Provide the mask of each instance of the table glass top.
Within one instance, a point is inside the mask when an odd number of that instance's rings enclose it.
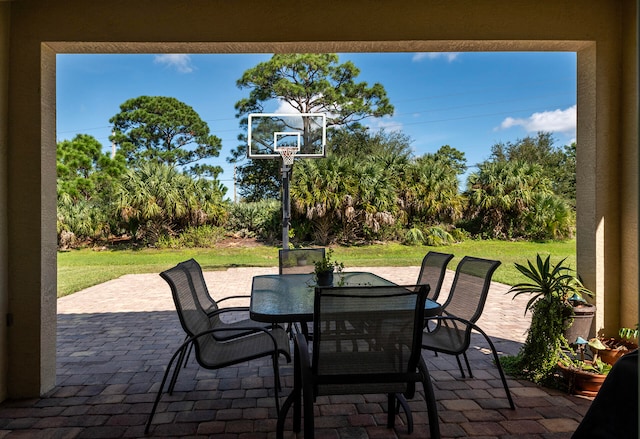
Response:
[[[286,274],[284,275],[260,275],[253,278],[250,309],[251,318],[255,320],[276,323],[295,321],[309,321],[313,320],[314,293],[316,282],[314,274]],[[334,286],[376,286],[395,285],[394,283],[372,273],[364,272],[345,272],[341,273],[334,273]],[[430,303],[439,307],[434,301]]]

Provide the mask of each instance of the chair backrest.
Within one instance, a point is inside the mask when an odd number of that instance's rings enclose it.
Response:
[[[442,286],[446,272],[447,265],[454,256],[455,255],[429,251],[423,259],[417,282],[418,285],[425,284],[430,284],[430,299],[435,301],[438,299]]]
[[[180,266],[185,270],[191,278],[195,295],[201,306],[207,314],[219,309],[218,305],[210,294],[205,281],[201,266],[193,258],[178,264]]]
[[[209,329],[211,325],[209,318],[196,297],[194,286],[189,273],[182,264],[178,265],[159,274],[169,285],[171,289],[173,298],[182,328],[188,336],[193,336]],[[203,337],[196,342],[196,351],[198,352],[200,343],[202,339],[211,339],[214,337]]]
[[[491,260],[465,256],[457,266],[454,279],[447,300],[443,305],[444,314],[452,315],[469,321],[475,323],[480,317],[482,313],[491,282],[492,275],[502,262]]]
[[[316,394],[402,392],[408,389],[407,383],[412,381],[408,375],[415,375],[421,352],[421,336],[423,328],[424,307],[429,285],[420,286],[371,286],[317,287],[315,291],[312,366]]]
[[[299,249],[279,249],[279,274],[304,274],[313,273],[315,269],[315,262],[322,260],[325,256],[325,248],[303,248]]]

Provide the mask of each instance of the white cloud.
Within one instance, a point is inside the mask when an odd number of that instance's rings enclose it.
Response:
[[[454,61],[461,54],[458,52],[420,52],[414,54],[412,58],[412,62],[419,62],[425,59],[431,60],[441,58],[445,58],[449,62]]]
[[[374,132],[383,129],[388,132],[403,132],[403,123],[392,120],[390,117],[385,116],[384,118],[367,119],[362,123]]]
[[[292,114],[301,113],[289,103],[283,100],[279,100],[279,104],[277,109],[273,112],[276,113],[288,114]]]
[[[191,63],[191,57],[187,54],[163,54],[161,55],[156,55],[154,59],[154,63],[164,65],[168,67],[175,68],[178,72],[183,73],[191,73],[194,69]]]
[[[576,119],[577,107],[578,106],[574,105],[564,110],[559,109],[548,111],[534,113],[527,118],[517,118],[509,117],[505,118],[498,129],[507,129],[516,126],[522,126],[528,132],[537,132],[541,131],[571,133],[575,132],[577,123]]]

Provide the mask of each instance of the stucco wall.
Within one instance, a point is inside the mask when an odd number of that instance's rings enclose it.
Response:
[[[578,52],[578,158],[579,162],[578,183],[578,268],[588,286],[597,290],[599,311],[596,328],[619,325],[622,301],[625,309],[637,309],[637,209],[622,209],[621,200],[638,199],[636,151],[637,111],[633,103],[636,91],[635,76],[627,71],[637,62],[634,1],[570,0],[410,0],[404,1],[328,0],[321,3],[308,1],[208,0],[175,1],[153,0],[91,2],[84,0],[16,0],[11,5],[8,184],[8,254],[9,307],[15,322],[9,329],[9,392],[10,396],[36,396],[52,386],[55,375],[55,302],[56,280],[55,221],[55,52],[183,52],[362,51],[569,50]]]
[[[621,189],[621,201],[620,205],[621,217],[621,260],[626,261],[631,261],[636,263],[622,263],[621,277],[620,320],[617,326],[610,328],[615,330],[621,327],[635,327],[639,320],[638,307],[638,296],[640,292],[638,288],[638,205],[639,193],[638,166],[639,162],[638,151],[638,69],[637,46],[638,36],[630,22],[635,20],[638,12],[629,3],[623,12],[623,17],[629,21],[623,28],[623,84],[628,85],[623,89],[623,108],[634,109],[636,111],[624,111],[621,118],[622,146],[620,162],[623,168],[620,181]]]
[[[7,98],[8,88],[9,49],[10,11],[10,3],[0,2],[0,316],[6,316],[8,311],[7,249],[7,148],[8,138],[7,134],[8,128],[8,102]],[[8,342],[7,327],[0,318],[0,401],[5,399],[7,395],[7,385],[6,381],[7,375],[8,359],[7,340]]]

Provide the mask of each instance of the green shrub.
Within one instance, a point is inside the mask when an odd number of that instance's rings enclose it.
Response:
[[[419,245],[423,244],[425,240],[424,235],[419,227],[414,227],[406,231],[403,241],[403,244],[408,245]]]
[[[189,227],[176,236],[169,236],[165,234],[159,237],[155,245],[159,248],[212,248],[225,237],[225,228],[209,225],[203,225],[196,227]]]
[[[431,226],[426,229],[424,236],[424,241],[426,245],[433,246],[441,246],[451,244],[455,242],[453,237],[444,227],[440,226]]]
[[[449,232],[455,242],[461,242],[467,239],[469,239],[469,233],[465,230],[460,228],[454,227]]]
[[[281,202],[274,200],[265,200],[265,201],[245,203],[233,203],[229,208],[226,222],[225,229],[236,234],[239,233],[245,236],[256,237],[267,241],[271,241],[280,234],[281,220]]]
[[[60,248],[72,248],[91,240],[107,238],[109,234],[110,228],[108,215],[103,206],[98,205],[94,202],[82,199],[74,200],[70,197],[63,194],[58,198],[57,207],[57,220],[56,224],[58,239],[58,244]]]
[[[573,237],[575,233],[575,213],[567,202],[561,198],[555,195],[546,195],[536,194],[528,212],[524,215],[523,222],[526,225],[523,234],[526,238],[540,241],[549,240],[553,240],[568,239]]]

